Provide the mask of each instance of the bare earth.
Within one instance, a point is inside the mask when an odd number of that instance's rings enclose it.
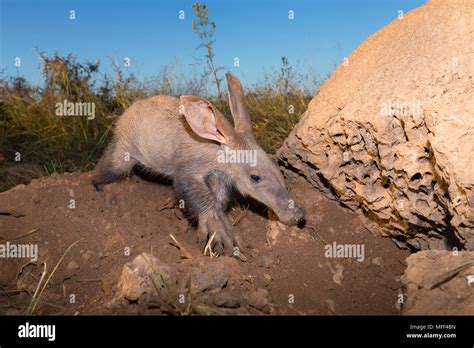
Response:
[[[45,263],[49,274],[72,243],[80,240],[64,257],[42,295],[35,314],[249,314],[399,314],[396,304],[408,251],[399,249],[390,239],[374,235],[365,228],[357,216],[334,201],[329,200],[307,183],[291,175],[287,180],[293,197],[306,207],[308,220],[304,228],[288,228],[268,219],[265,213],[237,207],[230,212],[236,228],[244,241],[245,262],[238,258],[204,256],[197,242],[196,231],[186,220],[177,206],[171,187],[142,179],[136,176],[119,183],[106,186],[102,192],[97,192],[90,184],[91,173],[72,173],[42,178],[0,194],[0,243],[38,244],[39,260],[31,263],[26,258],[0,259],[0,314],[22,314],[28,305],[41,277]],[[135,298],[125,296],[119,282],[124,266],[142,253],[153,256],[170,277],[166,279],[167,297],[152,291]],[[361,263],[352,258],[326,258],[324,245],[334,243],[364,244],[365,258]],[[191,256],[183,259],[183,251],[174,246],[170,233]],[[75,201],[75,209],[69,207],[71,198]]]

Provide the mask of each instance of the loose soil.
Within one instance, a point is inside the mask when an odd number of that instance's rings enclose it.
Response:
[[[67,173],[34,180],[28,185],[20,185],[0,194],[0,244],[38,244],[39,257],[36,263],[24,258],[0,258],[0,314],[21,314],[28,307],[46,264],[48,275],[57,264],[57,269],[42,294],[34,313],[47,315],[122,314],[277,314],[328,315],[357,314],[399,314],[397,300],[408,251],[399,249],[391,240],[369,232],[356,215],[336,202],[328,199],[303,180],[291,174],[287,179],[290,194],[307,209],[306,227],[287,227],[269,219],[264,210],[237,205],[229,213],[244,242],[245,262],[238,258],[204,256],[197,242],[196,229],[189,224],[178,207],[171,187],[136,176],[104,187],[102,191],[96,191],[90,183],[92,173]],[[150,294],[131,300],[122,295],[119,285],[124,266],[143,253],[156,257],[161,263],[182,277],[181,288],[190,290],[194,282],[205,282],[181,303],[177,284],[169,284],[171,297],[166,304],[162,297]],[[325,257],[325,244],[339,243],[364,245],[365,257],[361,263],[354,258]],[[204,278],[206,272],[223,280],[210,286]],[[170,233],[191,256],[184,258],[184,252],[171,240]],[[69,246],[79,240],[59,263]]]

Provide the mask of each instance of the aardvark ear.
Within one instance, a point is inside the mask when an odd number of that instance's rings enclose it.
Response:
[[[244,134],[248,137],[253,138],[252,126],[249,114],[248,114],[245,102],[245,95],[244,90],[238,78],[230,73],[226,73],[227,84],[228,88],[229,98],[229,102],[235,126],[235,130],[237,134]]]
[[[234,141],[236,134],[234,130],[230,124],[214,105],[207,100],[196,96],[185,95],[180,97],[180,101],[183,108],[183,113],[192,130],[200,137],[216,141],[222,144],[228,144]]]

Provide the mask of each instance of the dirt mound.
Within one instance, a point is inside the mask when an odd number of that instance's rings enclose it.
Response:
[[[407,243],[413,249],[438,249],[461,245],[468,249],[474,249],[474,100],[474,1],[447,1],[440,0],[431,2],[402,16],[366,40],[334,73],[311,102],[308,109],[279,152],[286,165],[301,173],[311,183],[367,219],[368,226],[377,226],[386,234],[394,237],[402,244]]]
[[[407,258],[408,265],[402,280],[405,285],[407,292],[407,300],[403,313],[413,315],[472,315],[474,312],[474,294],[472,290],[474,286],[474,252],[452,252],[436,250],[437,251],[422,251],[414,254]]]
[[[407,252],[399,249],[389,240],[371,234],[352,212],[325,198],[315,189],[298,177],[288,177],[288,183],[293,197],[304,204],[309,216],[306,228],[286,227],[275,221],[271,221],[260,211],[236,207],[230,211],[230,215],[244,242],[245,262],[238,258],[204,256],[197,243],[196,230],[188,225],[177,205],[171,187],[133,177],[122,182],[105,186],[103,192],[98,192],[90,185],[91,173],[71,173],[34,180],[27,186],[21,185],[0,194],[0,314],[17,314],[29,311],[38,314],[229,314],[398,314],[396,304]],[[355,255],[340,254],[339,246],[363,246],[363,253]],[[24,246],[37,246],[37,254],[26,255],[17,252]]]

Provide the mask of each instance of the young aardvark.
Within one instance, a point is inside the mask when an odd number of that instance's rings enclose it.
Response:
[[[140,164],[151,171],[171,178],[178,199],[182,199],[188,216],[198,221],[199,232],[198,236],[201,243],[206,243],[214,233],[213,246],[215,251],[231,254],[236,246],[241,248],[242,243],[239,237],[234,233],[232,224],[225,212],[232,199],[233,187],[245,196],[250,196],[271,208],[283,223],[293,226],[304,219],[304,209],[298,204],[292,201],[286,188],[281,172],[257,143],[253,135],[251,123],[245,104],[243,88],[236,77],[228,73],[227,78],[230,105],[235,127],[232,126],[213,104],[201,97],[183,95],[179,99],[169,96],[156,96],[134,103],[118,120],[114,136],[97,167],[97,174],[93,181],[95,186],[119,180],[128,175],[135,165]]]

